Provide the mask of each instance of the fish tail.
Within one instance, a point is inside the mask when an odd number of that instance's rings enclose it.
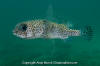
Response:
[[[93,28],[90,26],[85,26],[82,32],[81,33],[82,37],[87,40],[89,41],[92,40],[93,36]]]

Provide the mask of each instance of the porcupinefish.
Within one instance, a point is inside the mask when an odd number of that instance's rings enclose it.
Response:
[[[71,29],[68,27],[66,26],[68,25],[62,24],[58,24],[54,22],[43,19],[39,20],[33,20],[22,22],[16,25],[15,29],[13,30],[13,34],[21,38],[31,39],[38,38],[42,38],[57,39],[66,39],[71,36],[80,36],[81,33],[80,30],[75,30]]]

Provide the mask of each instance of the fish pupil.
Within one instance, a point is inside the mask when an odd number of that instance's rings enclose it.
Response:
[[[24,29],[22,30],[26,30],[27,27],[25,26],[21,27]]]
[[[24,31],[28,30],[27,29],[27,25],[25,24],[21,24],[21,25],[19,29],[19,30]]]

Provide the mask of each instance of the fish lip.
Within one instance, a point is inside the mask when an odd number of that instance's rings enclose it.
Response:
[[[15,30],[11,31],[13,32],[13,35],[19,36],[17,35]]]
[[[14,33],[15,33],[15,30],[11,31]]]
[[[14,35],[21,38],[26,38],[24,36],[20,35],[17,34],[16,31],[13,31],[13,35]]]
[[[18,36],[14,31],[13,34],[14,35]]]
[[[15,36],[15,30],[14,30],[12,32]]]
[[[22,36],[15,33],[12,34],[14,35],[21,38],[26,38]]]
[[[11,31],[13,32],[13,35],[19,36],[17,35],[15,30]]]

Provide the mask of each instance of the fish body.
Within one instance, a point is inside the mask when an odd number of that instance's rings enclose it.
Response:
[[[46,38],[55,39],[56,38],[61,39],[65,39],[71,36],[80,36],[80,30],[73,30],[68,27],[67,26],[67,25],[62,24],[58,24],[54,22],[46,20],[41,20],[43,19],[39,20],[34,20],[23,22],[20,23],[16,25],[15,29],[13,30],[13,34],[21,38],[31,39],[38,38]]]

